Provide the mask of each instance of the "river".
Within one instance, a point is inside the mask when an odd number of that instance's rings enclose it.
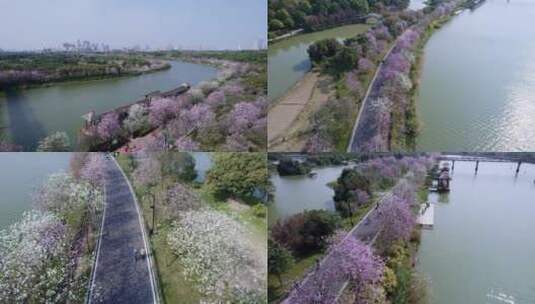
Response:
[[[419,117],[422,123],[421,133],[417,141],[417,150],[430,151],[535,151],[535,50],[535,27],[530,25],[535,18],[535,2],[531,0],[488,0],[473,12],[467,10],[455,17],[441,29],[435,32],[426,45],[417,105]]]
[[[289,176],[281,177],[276,172],[271,175],[271,181],[275,189],[273,200],[268,207],[268,225],[271,226],[279,219],[286,218],[294,214],[300,213],[306,210],[322,209],[329,210],[335,210],[333,198],[334,192],[327,184],[337,180],[345,166],[331,166],[314,169],[312,170],[318,174],[314,177],[302,176]]]
[[[67,171],[71,155],[70,153],[0,153],[0,230],[5,228],[19,220],[23,212],[32,208],[32,193],[42,185],[50,174]]]
[[[303,34],[280,41],[269,46],[268,55],[268,96],[269,100],[275,100],[281,97],[310,70],[311,66],[307,51],[309,45],[316,41],[328,38],[335,38],[341,40],[352,37],[367,30],[369,26],[362,24],[354,24],[311,33]]]
[[[215,77],[217,73],[216,69],[208,66],[172,60],[170,69],[162,71],[135,76],[89,81],[66,82],[49,86],[8,92],[4,95],[0,95],[0,121],[7,126],[6,132],[11,141],[23,146],[25,150],[35,150],[40,139],[56,131],[67,131],[73,145],[77,142],[76,138],[77,132],[83,124],[81,116],[93,110],[98,114],[114,108],[140,100],[147,93],[158,90],[164,91],[172,89],[185,82],[195,85],[204,80],[208,80]]]
[[[522,164],[520,172],[515,178],[516,163],[480,163],[478,173],[474,174],[475,162],[456,162],[452,177],[450,193],[442,195],[430,194],[429,201],[435,204],[435,221],[433,230],[423,230],[419,256],[418,270],[431,279],[432,304],[466,303],[489,303],[524,304],[535,303],[535,268],[532,263],[535,252],[535,199],[535,165]]]

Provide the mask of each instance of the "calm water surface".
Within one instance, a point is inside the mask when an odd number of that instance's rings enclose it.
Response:
[[[418,10],[423,8],[427,5],[425,5],[426,0],[411,0],[408,8],[414,10]]]
[[[70,153],[0,153],[0,229],[6,228],[11,224],[19,220],[23,212],[32,208],[32,202],[31,197],[32,193],[42,185],[50,174],[68,170],[70,158]]]
[[[535,38],[535,0],[489,0],[474,11],[466,11],[455,17],[446,25],[435,33],[425,47],[425,54],[418,100],[418,113],[423,126],[418,140],[418,149],[428,151],[535,151]]]
[[[275,173],[271,176],[271,180],[275,188],[274,201],[268,207],[268,223],[271,227],[279,218],[285,218],[294,214],[303,212],[305,210],[322,209],[331,210],[335,210],[333,198],[334,192],[327,184],[337,180],[345,166],[334,166],[332,167],[326,167],[312,170],[318,174],[313,178],[306,176],[300,176],[282,177]]]
[[[276,43],[269,46],[268,55],[268,96],[270,101],[279,98],[304,76],[304,74],[310,70],[311,66],[307,51],[309,45],[316,41],[328,38],[344,39],[352,37],[367,30],[368,26],[360,24],[337,27],[322,31],[306,34],[299,35]]]
[[[195,160],[195,168],[197,172],[197,176],[195,180],[195,181],[200,182],[204,182],[206,174],[207,171],[211,168],[212,164],[212,160],[211,155],[214,153],[206,152],[192,152],[191,154]]]
[[[516,164],[508,163],[480,163],[477,175],[474,174],[475,163],[463,162],[456,162],[451,184],[451,193],[444,195],[431,194],[429,200],[435,203],[435,225],[433,230],[423,230],[418,269],[431,279],[431,286],[434,304],[469,303],[483,303],[528,304],[535,303],[535,266],[533,258],[535,254],[535,186],[535,165],[522,164],[520,173],[515,177]]]
[[[176,61],[171,62],[172,68],[167,70],[138,76],[103,80],[64,83],[42,88],[12,91],[0,96],[0,123],[8,127],[3,131],[16,143],[24,146],[25,150],[34,150],[39,140],[47,135],[57,131],[66,131],[71,138],[71,144],[76,143],[76,135],[83,122],[81,116],[93,110],[97,113],[101,113],[119,106],[131,103],[141,99],[147,93],[157,90],[163,91],[175,88],[182,83],[187,82],[194,86],[201,81],[216,77],[216,69],[208,66],[183,62]]]

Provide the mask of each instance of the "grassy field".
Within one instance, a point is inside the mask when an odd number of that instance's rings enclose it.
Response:
[[[323,257],[324,253],[320,252],[316,253],[313,253],[307,256],[296,259],[294,265],[286,272],[281,276],[282,280],[282,287],[277,277],[273,275],[268,275],[268,291],[269,303],[277,303],[284,299],[285,296],[292,287],[294,282],[299,281],[302,279],[307,270],[314,266],[317,260]]]

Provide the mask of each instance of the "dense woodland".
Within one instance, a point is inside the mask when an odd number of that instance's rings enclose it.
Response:
[[[114,77],[140,74],[146,72],[164,69],[171,67],[168,63],[162,61],[149,59],[139,54],[113,53],[106,54],[102,53],[78,53],[66,52],[44,53],[23,52],[19,53],[0,53],[0,89],[15,86],[40,84],[72,80],[78,80]]]
[[[269,39],[289,31],[301,28],[307,31],[313,31],[348,23],[353,23],[369,13],[374,11],[383,10],[385,7],[390,8],[405,8],[409,5],[409,0],[275,0],[269,2],[268,18],[269,20]]]

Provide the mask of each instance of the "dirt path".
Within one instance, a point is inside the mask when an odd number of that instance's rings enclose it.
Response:
[[[330,82],[324,77],[315,72],[310,72],[283,97],[270,111],[268,115],[268,143],[270,151],[301,151],[307,139],[302,136],[309,127],[309,118],[325,104],[331,94]]]
[[[291,125],[309,101],[315,86],[318,79],[318,73],[309,72],[289,91],[284,95],[281,99],[268,113],[268,143],[275,141],[279,136],[284,136]]]

